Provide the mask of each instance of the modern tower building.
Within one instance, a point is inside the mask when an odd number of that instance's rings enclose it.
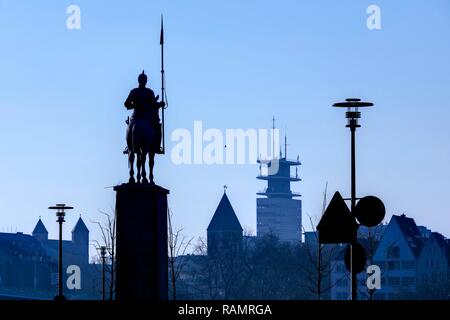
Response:
[[[287,139],[285,136],[285,150],[284,157],[280,151],[280,158],[277,158],[268,160],[258,159],[260,166],[260,173],[256,178],[267,181],[267,187],[262,191],[258,192],[257,205],[257,237],[269,234],[273,234],[283,241],[296,242],[301,241],[301,205],[300,194],[291,191],[291,182],[297,182],[302,180],[298,176],[298,168],[301,164],[298,155],[296,160],[289,160],[287,157]],[[268,173],[263,173],[263,166],[266,166],[265,171]],[[295,167],[295,173],[291,172]]]

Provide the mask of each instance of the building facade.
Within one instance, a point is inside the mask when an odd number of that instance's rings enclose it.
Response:
[[[38,299],[51,299],[55,294],[57,289],[58,251],[59,239],[49,239],[49,234],[41,219],[39,219],[31,235],[20,233],[0,233],[0,295],[26,297]],[[72,231],[72,240],[63,240],[63,280],[65,285],[69,276],[66,272],[68,266],[75,265],[79,267],[81,275],[81,289],[69,290],[65,286],[64,293],[68,298],[75,297],[85,299],[97,298],[96,294],[100,286],[97,280],[102,278],[96,265],[89,264],[89,231],[81,217],[80,217]]]
[[[414,219],[401,215],[393,215],[388,225],[383,227],[375,240],[373,255],[367,260],[367,265],[373,264],[379,266],[381,271],[381,288],[374,291],[371,296],[366,284],[368,276],[366,272],[361,272],[358,276],[358,299],[390,300],[403,299],[450,299],[450,241],[440,234],[432,231],[422,226],[417,226]],[[331,298],[335,300],[346,300],[350,298],[350,277],[344,263],[343,251],[332,261],[331,280]],[[367,249],[367,238],[358,239],[366,249],[366,253],[370,256]]]

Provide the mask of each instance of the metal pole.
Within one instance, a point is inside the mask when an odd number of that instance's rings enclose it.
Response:
[[[58,219],[59,225],[59,256],[58,275],[58,295],[61,299],[63,296],[63,286],[62,282],[63,280],[62,273],[63,269],[62,254],[62,229],[63,217],[59,217]]]
[[[59,250],[58,273],[58,294],[56,295],[55,300],[65,300],[65,297],[63,295],[63,280],[62,282],[63,277],[62,275],[63,271],[62,250],[63,250],[62,235],[62,225],[65,220],[64,221],[65,214],[64,210],[68,210],[73,209],[73,207],[67,206],[64,204],[58,204],[54,206],[48,208],[52,210],[57,210],[56,214],[57,218],[57,222],[59,223]]]
[[[362,102],[361,99],[355,98],[348,98],[345,102],[341,102],[333,104],[334,107],[343,107],[347,108],[346,117],[348,119],[348,123],[346,127],[349,127],[351,131],[351,213],[356,220],[355,214],[356,200],[356,181],[355,140],[355,136],[356,128],[360,127],[358,120],[361,114],[357,108],[364,107],[369,107],[373,106],[373,103],[367,102]],[[357,300],[357,275],[355,271],[354,256],[354,247],[357,243],[357,234],[356,232],[352,240],[350,248],[350,261],[351,283],[351,289],[352,300]]]
[[[356,172],[355,149],[355,140],[356,122],[355,118],[350,120],[351,140],[351,211],[354,215],[356,204]],[[352,300],[357,300],[357,277],[356,272],[354,272],[353,246],[358,241],[355,237],[352,244],[350,254],[351,273],[352,291]]]
[[[105,298],[105,255],[103,251],[102,253],[102,299],[104,302]]]
[[[102,270],[102,300],[105,300],[105,259],[103,256],[102,261],[103,259],[102,265],[103,263]]]

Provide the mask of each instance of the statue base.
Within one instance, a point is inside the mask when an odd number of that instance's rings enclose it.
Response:
[[[116,288],[115,296],[117,301],[167,300],[168,296],[167,213],[167,197],[169,191],[159,186],[146,184],[124,184],[113,187],[116,193]]]

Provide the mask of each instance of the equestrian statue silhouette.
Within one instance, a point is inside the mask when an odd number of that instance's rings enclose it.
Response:
[[[128,110],[133,110],[132,116],[127,121],[128,126],[126,134],[127,147],[124,153],[128,153],[129,172],[130,176],[129,183],[137,183],[148,184],[150,179],[150,184],[154,184],[154,180],[153,171],[155,154],[161,154],[165,152],[160,148],[162,136],[161,131],[161,125],[159,115],[159,109],[165,107],[165,101],[158,102],[159,96],[155,96],[154,92],[149,88],[146,87],[147,81],[147,76],[144,71],[138,77],[139,86],[130,91],[129,95],[124,104]],[[149,179],[147,179],[146,170],[146,158],[148,153],[149,159]],[[137,176],[135,180],[134,176],[134,163],[136,155],[136,162]]]

